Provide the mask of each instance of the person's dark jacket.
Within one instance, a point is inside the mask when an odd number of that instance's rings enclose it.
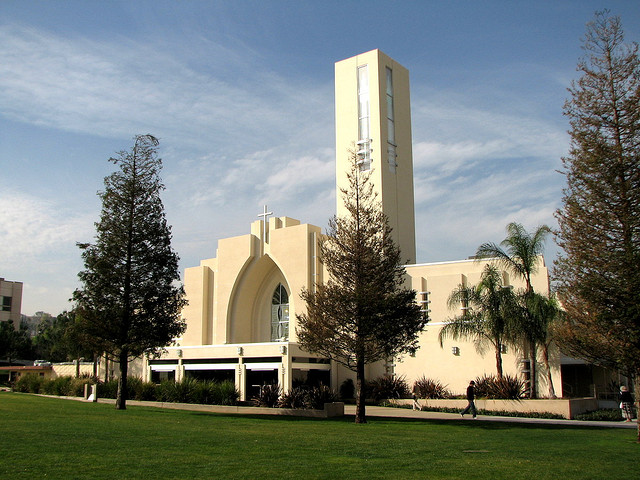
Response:
[[[619,393],[619,401],[623,403],[633,403],[634,401],[633,397],[631,393],[627,391]]]
[[[467,400],[472,401],[475,399],[475,390],[473,385],[469,385],[467,389],[467,394],[466,392],[467,398]]]

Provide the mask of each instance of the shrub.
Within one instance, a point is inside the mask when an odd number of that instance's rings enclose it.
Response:
[[[410,390],[404,376],[395,376],[385,375],[368,382],[367,386],[368,394],[372,398],[377,401],[384,399],[397,398],[410,398]]]
[[[187,377],[178,382],[175,382],[175,402],[180,403],[194,403],[193,401],[197,387],[199,382],[195,379]]]
[[[475,392],[477,397],[483,397],[491,399],[519,399],[523,397],[525,393],[525,382],[516,377],[505,375],[500,380],[497,376],[489,375],[484,375],[475,379]]]
[[[152,382],[144,382],[140,377],[129,377],[127,383],[128,398],[140,401],[156,401],[156,385]]]
[[[156,391],[156,387],[155,383],[151,382],[141,382],[141,383],[136,390],[135,395],[135,400],[146,401],[157,401]]]
[[[117,396],[117,390],[118,380],[114,379],[106,382],[99,382],[97,385],[97,390],[98,398],[108,398],[115,399]]]
[[[45,393],[50,395],[65,396],[69,390],[69,386],[73,377],[67,376],[63,377],[58,377],[54,379],[50,380],[45,380],[42,385],[42,388]]]
[[[140,378],[136,377],[127,377],[127,399],[136,399],[136,393],[139,388],[143,382]]]
[[[161,390],[158,396],[160,400],[167,402],[180,403],[193,403],[193,400],[196,395],[198,381],[188,377],[179,382],[169,381],[163,381],[158,388]]]
[[[327,386],[321,384],[321,386],[313,388],[307,391],[307,408],[320,410],[324,409],[324,403],[330,403],[338,401],[338,395]]]
[[[308,391],[303,387],[299,386],[291,389],[290,391],[282,395],[280,402],[280,407],[285,408],[301,409],[307,407],[307,397]]]
[[[280,397],[281,389],[278,384],[263,385],[258,396],[253,398],[254,403],[258,406],[272,408],[277,406]]]
[[[355,387],[352,379],[349,378],[343,382],[340,386],[339,391],[340,398],[344,400],[347,399],[353,399],[355,392]]]
[[[127,382],[127,398],[135,400],[156,400],[155,395],[155,384],[147,382],[143,382],[139,377],[128,377]],[[97,382],[97,390],[98,398],[117,398],[118,379],[113,379],[106,382]]]
[[[234,382],[227,380],[221,382],[207,380],[203,381],[195,381],[190,402],[202,404],[227,405],[236,405],[240,393],[236,390]]]
[[[442,399],[451,397],[451,392],[445,387],[448,387],[437,380],[430,379],[423,376],[414,381],[413,391],[418,398],[429,399]]]
[[[163,380],[161,383],[156,385],[156,397],[157,401],[166,402],[170,402],[171,394],[170,392],[173,388],[173,381],[169,380]]]
[[[575,420],[594,421],[622,421],[623,419],[622,413],[620,409],[601,409],[596,411],[586,412],[575,416]]]
[[[195,384],[192,392],[191,401],[198,404],[215,404],[216,389],[216,385],[213,381],[205,380],[203,381],[199,381]]]
[[[236,388],[234,382],[230,380],[226,380],[221,382],[213,382],[214,388],[214,395],[212,401],[213,404],[220,405],[236,405],[240,397],[240,393]]]
[[[25,393],[41,393],[41,387],[45,379],[35,374],[27,374],[25,375],[21,375],[15,382],[13,387],[15,391]]]
[[[66,390],[64,394],[67,396],[82,397],[84,396],[84,388],[85,384],[92,384],[93,380],[88,377],[81,377],[79,378],[71,377],[69,381],[66,386]]]

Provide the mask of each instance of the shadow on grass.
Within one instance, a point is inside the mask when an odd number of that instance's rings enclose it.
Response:
[[[488,419],[478,420],[444,419],[414,418],[398,417],[369,416],[367,420],[367,424],[416,424],[453,427],[497,431],[505,431],[517,429],[543,430],[561,430],[572,429],[595,430],[608,430],[612,427],[575,424],[568,423],[564,424],[533,423],[512,421],[513,422],[495,421]],[[320,422],[355,424],[355,415],[345,415],[341,417],[320,418],[310,417],[300,417],[283,415],[237,414],[232,414],[213,412],[202,412],[190,411],[189,415],[204,416],[214,416],[218,418],[240,419],[238,418],[267,422],[306,423],[311,422],[315,423]]]

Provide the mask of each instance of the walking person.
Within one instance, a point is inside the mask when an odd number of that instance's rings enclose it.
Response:
[[[628,387],[622,386],[620,389],[619,399],[620,403],[620,407],[625,418],[625,422],[631,422],[633,417],[633,406],[634,400],[632,394],[628,391]]]
[[[475,405],[474,400],[475,402],[475,382],[472,380],[467,388],[466,394],[468,402],[467,406],[461,413],[461,417],[465,417],[463,416],[470,411],[471,411],[472,416],[475,420],[477,414]]]
[[[415,393],[414,392],[412,397],[413,399],[413,410],[416,410],[421,411],[421,406],[418,401],[418,399]]]

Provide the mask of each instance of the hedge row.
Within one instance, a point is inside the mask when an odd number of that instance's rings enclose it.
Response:
[[[200,381],[190,378],[185,378],[182,382],[165,381],[159,384],[144,382],[136,377],[129,377],[127,383],[128,399],[136,400],[219,405],[235,405],[239,398],[239,393],[231,381],[216,382],[212,381]],[[90,378],[59,377],[55,379],[47,379],[31,374],[27,374],[20,377],[14,384],[14,390],[19,392],[65,396],[84,396],[84,385],[96,383]],[[97,382],[98,398],[116,398],[118,380],[113,380],[106,382]]]
[[[93,383],[91,379],[87,377],[76,378],[69,376],[58,377],[54,379],[46,379],[35,374],[28,374],[20,376],[13,386],[14,391],[26,393],[31,393],[62,396],[84,396],[84,385]]]

